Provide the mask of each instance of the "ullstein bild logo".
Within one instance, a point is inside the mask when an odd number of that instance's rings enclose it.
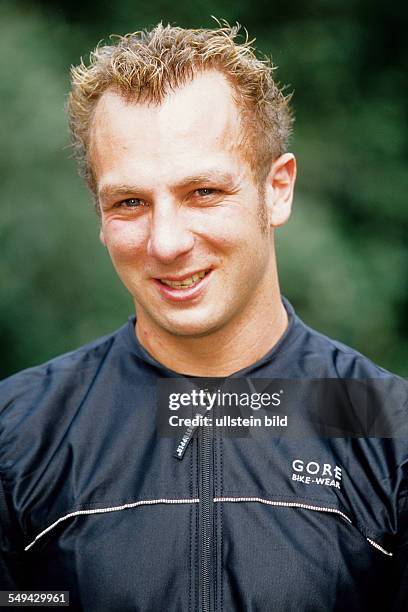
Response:
[[[292,463],[292,467],[293,471],[292,476],[292,480],[306,484],[315,484],[332,487],[340,489],[340,486],[342,478],[342,470],[339,466],[326,463],[321,463],[314,461],[307,462],[300,459],[295,459]]]

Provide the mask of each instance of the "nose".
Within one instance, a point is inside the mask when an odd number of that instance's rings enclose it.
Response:
[[[148,255],[163,263],[170,263],[179,257],[189,252],[194,247],[194,236],[190,229],[187,227],[186,220],[183,216],[183,207],[168,202],[157,205],[154,209],[151,221],[150,232],[147,247]]]

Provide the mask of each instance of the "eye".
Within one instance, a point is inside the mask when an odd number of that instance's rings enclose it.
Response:
[[[138,198],[130,198],[123,200],[117,205],[127,208],[131,209],[132,208],[137,208],[146,205],[145,201]]]
[[[217,193],[218,190],[217,189],[209,188],[200,188],[196,190],[195,191],[195,192],[198,196],[203,197],[207,197],[216,193]]]

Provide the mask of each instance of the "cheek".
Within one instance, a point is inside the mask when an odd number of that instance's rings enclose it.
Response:
[[[194,211],[189,219],[191,229],[197,236],[201,236],[218,247],[233,248],[238,244],[251,240],[254,232],[255,224],[251,214],[237,206],[223,206],[218,208],[198,211]]]
[[[146,229],[146,224],[137,222],[118,220],[112,220],[103,224],[103,230],[106,246],[113,260],[121,260],[131,258],[137,254],[140,255],[141,251],[145,248],[147,238]]]
[[[230,217],[221,221],[215,225],[205,233],[207,241],[215,247],[226,253],[238,253],[242,251],[252,251],[260,246],[260,242],[262,237],[258,225],[252,222],[252,220],[247,218],[230,216]]]

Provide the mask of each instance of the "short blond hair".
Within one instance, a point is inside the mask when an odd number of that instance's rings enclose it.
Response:
[[[240,29],[239,24],[231,27],[224,21],[217,29],[184,29],[160,23],[152,29],[113,37],[118,40],[113,44],[99,46],[91,53],[88,67],[83,61],[71,69],[72,88],[68,103],[68,112],[72,141],[80,173],[96,196],[96,186],[89,158],[89,145],[93,114],[97,102],[106,90],[113,90],[131,101],[160,104],[168,92],[177,88],[192,79],[198,71],[215,69],[225,76],[233,88],[234,98],[241,113],[243,129],[241,144],[244,155],[255,175],[261,180],[266,177],[271,161],[285,152],[293,123],[293,117],[289,105],[290,96],[284,95],[283,90],[273,78],[274,66],[269,58],[258,58],[247,35],[241,43],[235,42]]]

